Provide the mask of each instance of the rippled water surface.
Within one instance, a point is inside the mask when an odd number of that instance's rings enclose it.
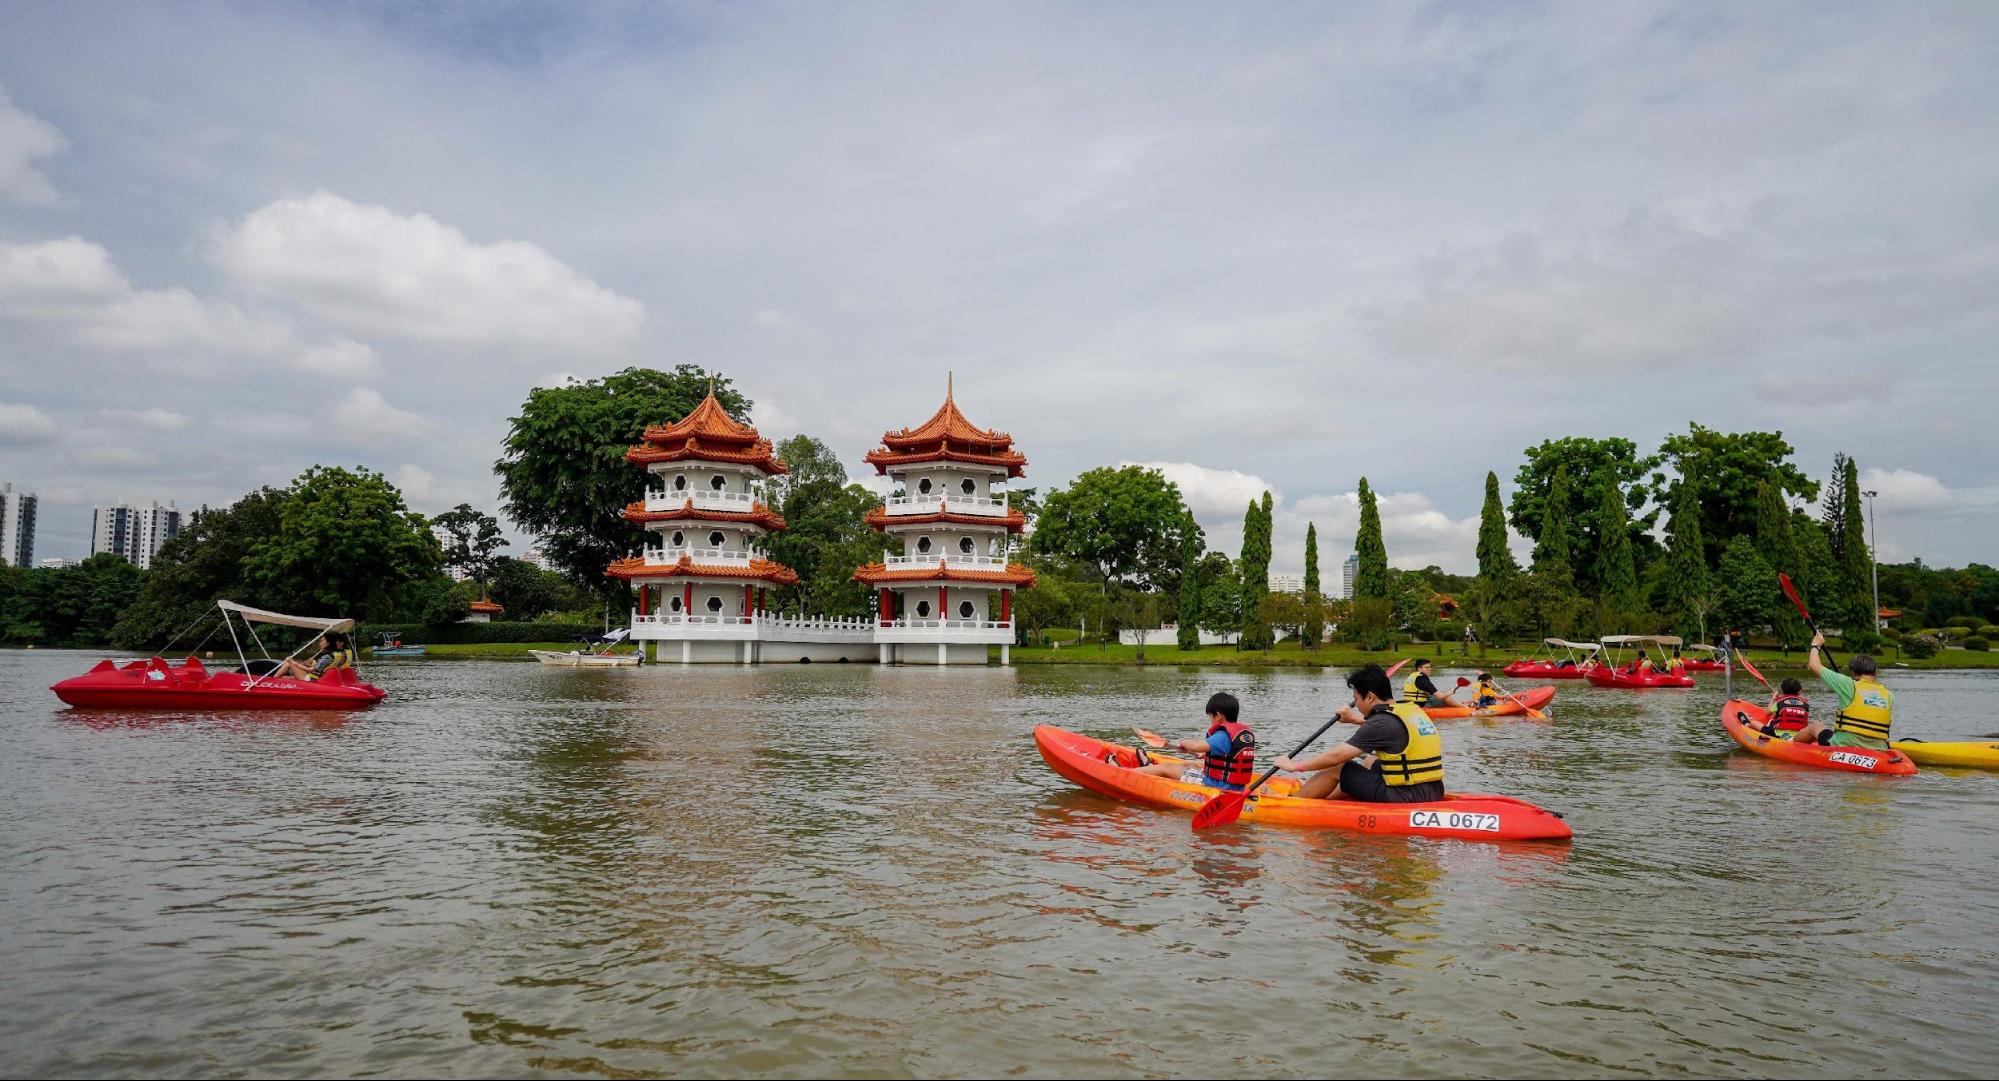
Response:
[[[929,669],[826,665],[565,672],[527,664],[409,660],[370,667],[390,701],[354,716],[150,716],[65,710],[45,688],[96,659],[77,653],[0,651],[0,1071],[12,1075],[148,1075],[1428,1076],[1432,1075],[1989,1076],[1999,1063],[1998,774],[1940,769],[1896,780],[1800,769],[1739,753],[1718,726],[1719,676],[1692,692],[1617,692],[1564,684],[1550,721],[1448,721],[1451,786],[1519,795],[1567,814],[1573,845],[1512,846],[1241,827],[1193,836],[1186,816],[1127,806],[1076,790],[1043,766],[1028,734],[1040,722],[1116,737],[1133,725],[1197,735],[1200,703],[1215,688],[1237,692],[1268,747],[1302,739],[1341,691],[1338,673],[1111,668]],[[1988,737],[1999,676],[1895,673],[1901,732]]]

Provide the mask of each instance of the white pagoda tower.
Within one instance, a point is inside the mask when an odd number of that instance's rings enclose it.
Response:
[[[752,663],[761,660],[873,660],[876,656],[869,621],[784,618],[768,614],[768,588],[797,583],[795,571],[758,553],[763,536],[787,528],[783,518],[764,504],[766,478],[788,472],[766,438],[729,415],[711,392],[690,415],[671,425],[648,427],[641,444],[628,449],[625,460],[646,469],[646,497],[625,507],[624,518],[644,525],[650,534],[643,556],[614,560],[606,574],[638,586],[638,605],[631,618],[634,640],[659,642],[659,661]]]
[[[903,491],[867,516],[870,526],[901,541],[902,555],[885,552],[882,562],[863,565],[853,576],[878,590],[876,640],[881,663],[985,664],[992,644],[1001,646],[1001,664],[1009,663],[1014,631],[1011,608],[1013,591],[1034,586],[1035,572],[1013,561],[1013,538],[1025,530],[1024,514],[1008,505],[1007,481],[1022,476],[1027,462],[1006,433],[976,428],[958,410],[948,385],[945,402],[922,426],[884,433],[882,445],[864,458]]]

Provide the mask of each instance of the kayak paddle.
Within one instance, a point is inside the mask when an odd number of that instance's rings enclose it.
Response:
[[[1781,587],[1816,638],[1821,634],[1814,622],[1805,604],[1789,576],[1780,572],[1779,579]],[[1831,653],[1829,646],[1820,646],[1827,662],[1836,672],[1840,667]]]
[[[1514,702],[1522,707],[1528,717],[1538,720],[1545,720],[1547,716],[1539,710],[1527,705],[1517,694],[1500,688],[1505,695]],[[1492,684],[1499,689],[1496,679]]]
[[[1231,824],[1241,816],[1247,798],[1279,771],[1273,764],[1244,791],[1223,791],[1205,802],[1194,815],[1192,825],[1195,831]],[[1335,715],[1292,751],[1288,757],[1297,757],[1340,720],[1339,716]]]
[[[1402,667],[1409,662],[1410,658],[1405,658],[1386,669],[1385,674],[1391,677]]]
[[[1150,747],[1162,749],[1168,746],[1169,741],[1164,737],[1145,729],[1134,727],[1131,730],[1139,739]]]
[[[1743,668],[1767,688],[1772,688],[1770,682],[1750,663],[1745,654],[1735,653],[1735,659],[1739,661]]]

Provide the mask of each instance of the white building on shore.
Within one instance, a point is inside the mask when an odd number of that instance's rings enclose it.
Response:
[[[1011,609],[1013,592],[1034,586],[1035,572],[1013,560],[1013,538],[1025,530],[1024,514],[1010,505],[1006,482],[1023,475],[1027,462],[1006,433],[975,427],[957,409],[948,385],[946,400],[931,418],[919,426],[885,433],[882,444],[864,459],[900,488],[867,517],[869,524],[900,543],[901,553],[885,551],[881,562],[862,565],[853,577],[877,590],[876,638],[882,663],[986,664],[989,646],[999,644],[1001,665],[1009,664],[1014,632]]]
[[[154,500],[147,507],[139,508],[124,504],[95,507],[93,513],[91,554],[114,553],[122,556],[141,569],[149,569],[162,544],[178,535],[184,518],[171,500],[164,507]]]
[[[17,492],[12,483],[0,483],[0,564],[26,568],[33,565],[33,557],[38,505],[38,497],[32,492]]]

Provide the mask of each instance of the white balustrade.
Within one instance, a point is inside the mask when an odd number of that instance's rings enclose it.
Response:
[[[740,566],[747,566],[753,554],[746,550],[680,547],[646,549],[646,564],[668,566],[678,563],[683,555],[698,564],[720,564]]]
[[[696,509],[704,507],[740,512],[746,512],[761,499],[760,493],[691,488],[680,491],[649,491],[644,505],[648,511],[660,511],[681,509],[691,498]]]
[[[1008,555],[982,555],[959,553],[952,554],[942,551],[897,555],[884,551],[884,566],[940,566],[947,562],[953,566],[978,569],[1005,569],[1008,565]]]
[[[958,513],[992,516],[1006,516],[1009,507],[1007,495],[992,497],[936,494],[932,493],[890,497],[885,504],[889,514],[923,514],[945,509]]]

